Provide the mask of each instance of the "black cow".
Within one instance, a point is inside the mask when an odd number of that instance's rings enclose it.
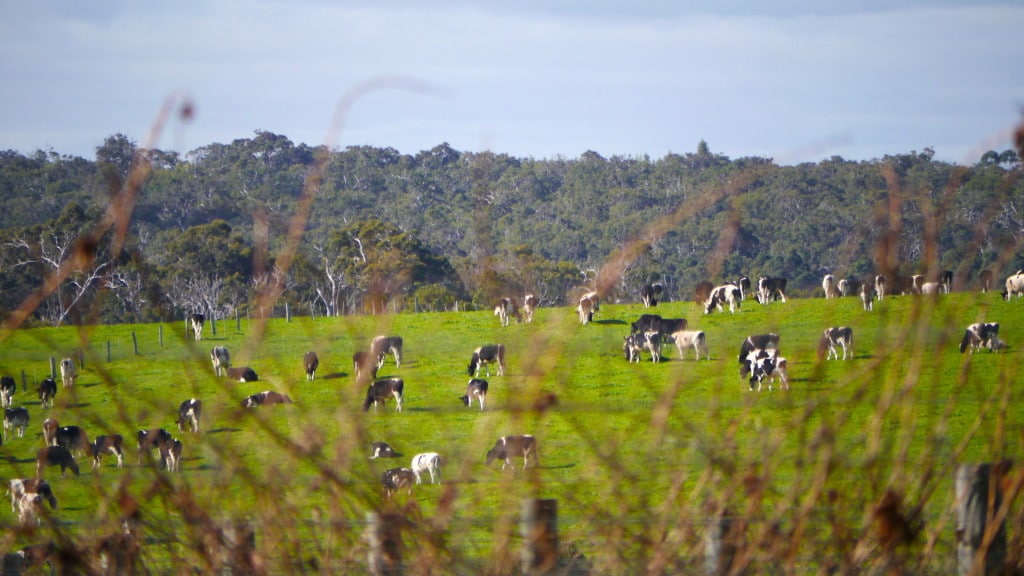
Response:
[[[211,349],[211,361],[216,375],[219,377],[224,375],[230,367],[230,354],[228,349],[222,346],[218,346]]]
[[[50,466],[60,466],[61,470],[61,478],[65,477],[67,469],[71,469],[75,476],[79,476],[79,467],[74,458],[70,450],[62,446],[48,446],[37,451],[36,461],[37,463],[36,478],[42,478],[44,468]]]
[[[89,439],[85,431],[81,428],[77,426],[64,426],[57,428],[55,438],[57,446],[63,447],[75,453],[84,452],[88,453],[90,450],[90,444]]]
[[[490,377],[489,366],[493,363],[497,364],[498,370],[498,375],[503,375],[505,367],[505,346],[502,344],[484,346],[477,348],[473,353],[468,368],[468,375],[474,377],[478,377],[480,368],[485,367],[487,376]]]
[[[661,294],[663,290],[663,285],[656,283],[642,286],[640,290],[641,299],[646,309],[647,308],[657,305],[658,301],[657,299]]]
[[[660,315],[650,314],[643,314],[639,319],[631,324],[630,334],[649,332],[661,332],[661,327],[662,318]]]
[[[374,382],[368,386],[366,396],[363,403],[363,410],[367,412],[372,404],[376,410],[377,403],[384,404],[389,397],[393,397],[396,402],[396,410],[401,413],[404,389],[404,381],[400,378],[385,378]]]
[[[39,383],[38,392],[40,403],[44,408],[52,407],[54,399],[57,393],[58,388],[55,380],[51,378],[45,378]]]
[[[474,399],[478,401],[480,406],[480,410],[484,409],[485,400],[488,392],[489,385],[487,381],[482,379],[473,378],[468,383],[465,395],[460,398],[465,406],[470,406]]]

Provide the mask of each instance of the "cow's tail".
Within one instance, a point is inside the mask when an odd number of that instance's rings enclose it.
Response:
[[[959,349],[960,353],[964,353],[969,345],[971,340],[971,334],[970,330],[965,330],[964,336],[960,344]]]
[[[468,367],[468,376],[474,376],[476,372],[477,368],[479,364],[479,353],[474,352]]]

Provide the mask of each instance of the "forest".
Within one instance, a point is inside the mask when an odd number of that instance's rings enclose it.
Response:
[[[728,158],[701,141],[692,153],[608,158],[589,150],[576,158],[518,158],[490,152],[459,152],[445,143],[415,154],[364,146],[335,149],[295,144],[285,136],[259,130],[250,138],[203,146],[185,154],[143,149],[122,133],[107,137],[92,160],[46,151],[0,153],[0,314],[10,326],[166,321],[199,311],[217,317],[281,314],[285,302],[293,314],[324,316],[364,313],[489,308],[498,297],[537,294],[542,306],[567,305],[583,290],[597,289],[611,302],[636,302],[640,285],[661,282],[668,300],[689,300],[698,281],[781,275],[796,296],[814,296],[825,273],[859,279],[875,273],[933,273],[947,269],[956,272],[955,288],[969,288],[983,269],[995,271],[997,281],[1024,266],[1019,250],[1024,229],[1024,185],[1018,152],[988,150],[973,167],[937,161],[931,148],[860,162],[838,157],[788,167],[760,157]]]

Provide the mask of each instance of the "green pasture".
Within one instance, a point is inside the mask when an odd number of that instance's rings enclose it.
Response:
[[[147,539],[144,556],[152,566],[202,565],[193,546],[198,514],[213,521],[246,520],[256,525],[258,545],[276,571],[365,571],[366,545],[361,535],[368,511],[400,510],[411,522],[404,539],[407,558],[436,562],[453,573],[506,572],[515,564],[520,503],[525,498],[557,498],[560,538],[603,573],[636,573],[658,561],[669,572],[700,567],[704,525],[719,513],[741,514],[763,557],[790,566],[873,551],[871,509],[888,489],[900,494],[907,508],[920,511],[922,534],[913,553],[923,572],[953,560],[952,474],[958,462],[1022,461],[1021,353],[1024,348],[1024,303],[1002,301],[997,294],[957,293],[936,298],[888,297],[866,313],[857,299],[798,299],[762,305],[748,299],[740,312],[705,315],[691,302],[667,302],[647,311],[639,304],[603,304],[592,325],[582,326],[571,308],[541,308],[532,323],[503,326],[488,312],[427,313],[369,317],[220,320],[198,343],[186,338],[185,323],[24,329],[0,334],[0,371],[20,382],[13,404],[27,406],[33,419],[25,438],[6,438],[0,450],[0,478],[32,477],[44,418],[82,426],[92,436],[119,432],[130,446],[123,471],[108,457],[97,472],[83,459],[79,478],[46,471],[60,504],[37,529],[19,529],[13,513],[0,512],[6,549],[46,540],[85,541],[116,529],[122,516],[138,505]],[[645,312],[689,319],[691,329],[705,330],[712,359],[697,361],[666,344],[662,362],[627,363],[621,348],[631,322]],[[350,357],[378,334],[401,335],[406,343],[401,368],[389,357],[379,375],[405,379],[405,410],[397,414],[392,404],[362,412],[363,387],[355,383]],[[751,391],[738,374],[737,351],[747,334],[779,332],[782,355],[788,359],[791,390]],[[492,370],[486,411],[462,406],[470,354],[478,345],[505,343],[509,363],[504,377]],[[379,474],[428,450],[445,456],[442,485],[420,485],[385,502]],[[138,459],[133,446],[137,429],[166,427],[185,444],[181,472],[170,474]],[[500,435],[524,433],[539,437],[540,467],[514,471],[484,465],[484,454]],[[34,385],[50,371],[50,358],[80,355],[85,362],[74,390],[60,389],[53,409],[42,410]],[[1008,351],[959,354],[957,347],[967,323],[999,322]],[[815,350],[824,327],[853,326],[855,358],[845,361],[819,361]],[[209,349],[228,346],[235,366],[253,366],[261,381],[237,384],[213,376]],[[174,423],[178,404],[193,396],[205,402],[201,434],[179,433]],[[290,394],[295,404],[242,409],[243,397],[269,388]],[[396,460],[369,460],[370,442],[386,441],[404,455]],[[321,361],[316,381],[306,382],[300,360],[307,349],[317,351]]]

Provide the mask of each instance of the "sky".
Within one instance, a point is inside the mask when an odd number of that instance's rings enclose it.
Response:
[[[140,145],[185,153],[207,145],[251,137],[266,130],[309,145],[390,147],[409,155],[446,143],[460,151],[490,151],[526,158],[575,158],[588,151],[611,156],[663,158],[666,154],[695,152],[702,139],[713,152],[736,158],[756,155],[786,165],[838,157],[859,161],[933,148],[937,160],[973,165],[985,151],[1011,149],[1010,133],[1024,118],[1024,3],[1019,0],[697,1],[524,0],[517,2],[476,0],[394,1],[263,0],[240,2],[35,1],[2,3],[0,17],[0,149],[30,154],[40,150],[92,159],[107,136],[123,134]],[[187,103],[193,112],[189,118],[173,113]]]

